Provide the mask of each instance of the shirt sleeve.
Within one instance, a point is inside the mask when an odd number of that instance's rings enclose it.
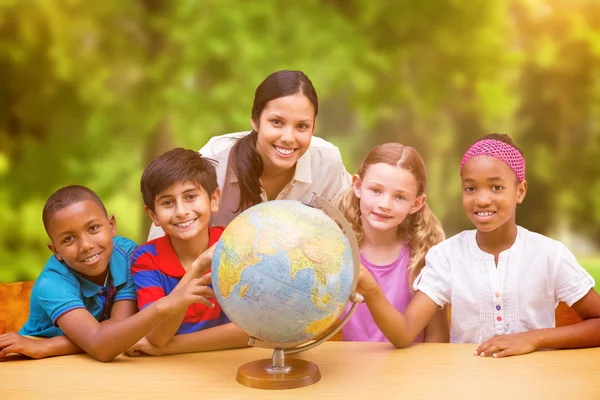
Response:
[[[75,309],[85,308],[79,283],[75,277],[69,277],[61,275],[53,271],[49,274],[56,274],[56,276],[50,276],[42,278],[38,285],[38,299],[40,305],[50,318],[55,327],[57,321],[62,315]]]
[[[415,280],[413,284],[413,290],[422,292],[426,295],[439,306],[442,307],[450,303],[452,288],[451,267],[450,262],[439,247],[434,246],[428,252],[426,256],[426,263],[421,272]]]
[[[577,261],[575,257],[568,248],[559,242],[559,249],[556,268],[556,302],[562,301],[571,306],[585,296],[595,285],[595,281],[591,276]]]
[[[131,274],[133,282],[137,295],[138,308],[140,311],[154,302],[165,296],[165,289],[163,285],[162,274],[156,267],[150,256],[145,251],[145,245],[139,247],[134,254],[131,261]]]

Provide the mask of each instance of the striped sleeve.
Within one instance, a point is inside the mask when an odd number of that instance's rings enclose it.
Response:
[[[154,262],[154,258],[157,254],[155,245],[148,243],[141,246],[136,249],[131,260],[131,272],[137,295],[138,309],[141,310],[156,301],[165,296],[165,291],[163,275]]]

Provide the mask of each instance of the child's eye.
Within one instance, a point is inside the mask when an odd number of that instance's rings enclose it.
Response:
[[[161,205],[167,207],[173,204],[173,201],[171,200],[167,200],[163,202],[162,201]]]
[[[495,191],[500,191],[504,189],[504,187],[499,185],[494,185],[493,187],[492,185],[492,190]]]
[[[377,194],[381,193],[381,190],[376,188],[371,188],[371,191]]]
[[[309,128],[309,125],[304,123],[302,123],[298,125],[297,128],[301,130],[304,130]]]
[[[404,196],[400,195],[396,195],[396,199],[400,200],[404,200],[405,198]]]
[[[466,192],[471,193],[469,192],[474,192],[475,190],[475,188],[473,187],[465,187],[463,190]]]
[[[99,230],[100,229],[100,225],[93,225],[89,227],[89,231],[91,232],[95,232]]]
[[[191,194],[186,197],[188,200],[192,200],[196,198],[198,196],[195,194]]]
[[[282,126],[283,124],[281,120],[277,119],[273,119],[272,121],[271,119],[271,123],[276,126]]]
[[[72,242],[75,239],[74,236],[69,236],[65,237],[62,241],[62,243],[63,243],[67,244]]]

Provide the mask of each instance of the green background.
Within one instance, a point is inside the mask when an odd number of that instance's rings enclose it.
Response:
[[[429,169],[429,202],[450,235],[471,227],[461,208],[458,168],[462,154],[473,140],[489,132],[509,133],[527,155],[529,192],[518,212],[518,224],[563,241],[598,279],[600,274],[598,247],[600,227],[600,1],[556,0],[426,0],[419,1],[327,0],[286,1],[184,0],[91,1],[77,0],[0,0],[0,282],[34,279],[50,255],[40,213],[47,197],[56,189],[67,184],[84,184],[97,192],[117,219],[119,233],[139,241],[145,240],[149,222],[142,209],[139,181],[144,166],[156,155],[176,145],[198,150],[211,136],[248,129],[254,89],[271,72],[281,69],[301,69],[312,79],[321,100],[317,134],[341,147],[347,169],[353,173],[370,147],[394,140],[418,148]]]

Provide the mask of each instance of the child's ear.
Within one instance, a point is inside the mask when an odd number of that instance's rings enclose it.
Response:
[[[151,210],[145,205],[144,204],[144,209],[147,213],[155,226],[160,227],[160,224],[155,213]]]
[[[111,234],[113,238],[116,236],[117,232],[116,223],[116,219],[114,215],[112,213],[108,218],[109,223],[111,231]]]
[[[219,202],[221,193],[220,188],[217,188],[213,194],[211,200],[211,212],[217,212],[219,208]]]
[[[416,198],[414,203],[409,212],[409,214],[413,214],[421,210],[424,205],[425,205],[427,197],[424,193],[423,195],[421,195]]]
[[[524,180],[520,182],[517,188],[517,204],[521,204],[525,198],[526,197],[527,187],[527,182],[528,181]]]
[[[56,246],[52,243],[54,242],[48,242],[47,245],[48,249],[54,254],[59,261],[62,261],[62,258],[58,252],[57,253]]]
[[[253,119],[251,119],[251,124],[254,131],[258,132],[258,123]]]
[[[352,176],[352,185],[354,192],[355,196],[360,199],[360,192],[361,180],[359,176],[359,175],[356,174]]]

